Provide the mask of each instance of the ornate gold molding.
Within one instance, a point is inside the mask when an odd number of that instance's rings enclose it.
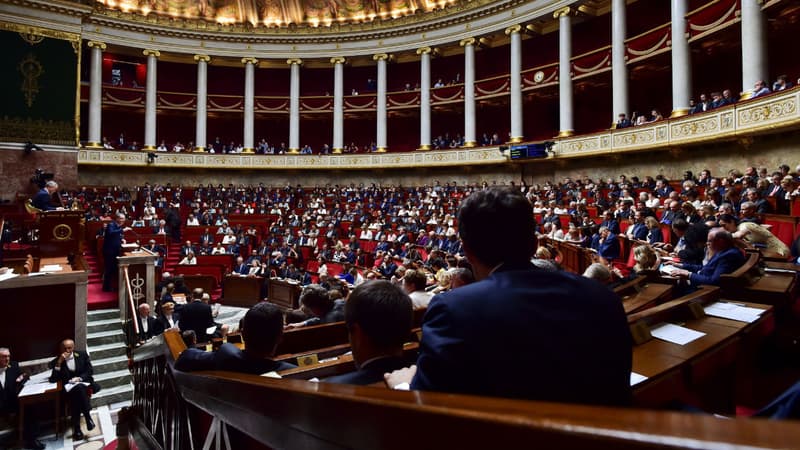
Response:
[[[433,48],[425,46],[427,47],[423,47],[416,50],[416,54],[419,55],[428,54],[432,53],[432,49]]]
[[[387,60],[389,59],[389,55],[385,53],[378,53],[380,54],[375,54],[372,59],[375,61]]]
[[[298,58],[291,58],[286,60],[286,64],[291,65],[297,64],[298,65],[302,65],[303,63],[302,59]]]
[[[202,61],[208,63],[211,61],[211,57],[209,55],[201,54],[197,54],[192,58],[197,62],[198,62]]]
[[[330,63],[333,64],[342,64],[346,63],[346,58],[342,57],[338,56],[340,57],[334,57],[330,58]]]
[[[151,49],[147,49],[143,50],[143,55],[146,56],[154,56],[157,58],[159,58],[161,56],[160,51]]]
[[[107,49],[107,45],[105,43],[98,41],[88,41],[86,45],[90,48],[98,48],[102,51],[104,51]]]
[[[518,33],[522,30],[521,25],[517,24],[509,27],[504,30],[505,35],[510,35],[516,33]]]
[[[255,66],[257,66],[259,64],[259,60],[254,57],[245,57],[241,59],[241,63],[246,65],[247,63],[252,64]]]
[[[0,30],[15,32],[25,35],[32,36],[38,36],[57,39],[66,40],[73,42],[80,42],[81,38],[80,34],[72,33],[56,30],[34,26],[20,24],[7,22],[0,22]]]
[[[471,46],[476,44],[476,39],[472,37],[468,38],[466,38],[459,41],[459,45],[462,47],[467,46]]]
[[[523,141],[523,137],[519,136],[515,137],[511,137],[508,142],[508,143],[515,144],[521,143]]]
[[[571,7],[568,6],[557,10],[553,13],[553,18],[558,19],[562,17],[568,16],[572,14],[574,11]]]

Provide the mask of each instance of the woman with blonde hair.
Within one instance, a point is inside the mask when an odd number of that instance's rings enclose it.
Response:
[[[652,270],[658,267],[660,260],[654,250],[649,245],[641,245],[633,248],[635,264],[633,268],[634,272],[640,272],[646,270]]]

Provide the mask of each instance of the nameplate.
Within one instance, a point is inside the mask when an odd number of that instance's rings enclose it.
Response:
[[[691,314],[694,319],[698,319],[704,317],[706,314],[702,305],[698,302],[692,302],[688,304],[688,306]]]
[[[298,367],[304,367],[316,364],[318,363],[318,354],[308,354],[310,355],[305,355],[297,357]]]
[[[644,321],[638,321],[631,325],[630,326],[630,331],[633,338],[635,344],[639,345],[650,340],[652,336],[649,328]]]

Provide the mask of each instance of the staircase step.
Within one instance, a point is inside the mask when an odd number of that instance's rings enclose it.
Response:
[[[93,360],[92,365],[96,373],[104,373],[122,370],[127,370],[128,366],[128,360],[127,356],[116,356],[107,358]]]
[[[90,348],[106,344],[117,343],[125,343],[125,335],[120,328],[116,330],[104,331],[87,334],[87,343]]]
[[[94,380],[104,389],[110,389],[118,386],[129,385],[131,382],[131,372],[127,369],[122,370],[112,371],[97,375],[94,376]]]
[[[92,395],[92,407],[95,408],[100,406],[132,400],[133,396],[133,385],[130,383],[106,389],[102,389],[99,393]]]
[[[127,347],[122,343],[111,343],[109,344],[99,345],[90,347],[89,351],[93,359],[99,359],[122,356],[127,356]]]
[[[105,331],[118,330],[122,329],[121,320],[118,317],[116,318],[100,320],[89,320],[87,326],[88,327],[87,331],[90,333]]]
[[[105,320],[115,318],[119,319],[120,315],[119,309],[100,309],[98,310],[94,310],[88,311],[88,321],[91,322],[97,320]]]

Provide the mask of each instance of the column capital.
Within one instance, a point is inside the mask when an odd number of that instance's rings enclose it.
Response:
[[[557,19],[563,17],[571,15],[574,11],[571,7],[568,6],[557,10],[553,13],[553,17]]]
[[[372,59],[375,61],[382,61],[387,60],[389,59],[389,55],[385,53],[378,53],[380,54],[375,54]]]
[[[336,64],[343,64],[346,62],[346,58],[340,56],[338,57],[334,57],[330,58],[330,63],[335,65]]]
[[[301,65],[303,64],[302,59],[296,58],[289,58],[291,59],[287,59],[286,63],[289,65]]]
[[[156,58],[160,57],[160,52],[157,50],[150,49],[147,49],[143,50],[143,55],[146,56],[155,56]]]
[[[476,44],[476,39],[472,37],[468,38],[467,38],[460,40],[459,45],[463,47],[468,46],[472,46]]]
[[[517,24],[509,27],[505,29],[505,34],[508,35],[514,34],[520,32],[522,28],[521,25]]]
[[[432,48],[430,47],[423,47],[416,50],[416,54],[419,55],[428,54],[432,53]]]
[[[98,48],[102,51],[106,50],[107,46],[105,43],[98,41],[88,41],[87,46],[91,48]]]
[[[257,66],[259,62],[255,57],[245,57],[241,59],[241,63],[246,65],[248,64],[252,64]]]
[[[202,61],[207,63],[211,61],[211,57],[207,55],[201,54],[198,54],[194,55],[194,60],[198,62]]]

